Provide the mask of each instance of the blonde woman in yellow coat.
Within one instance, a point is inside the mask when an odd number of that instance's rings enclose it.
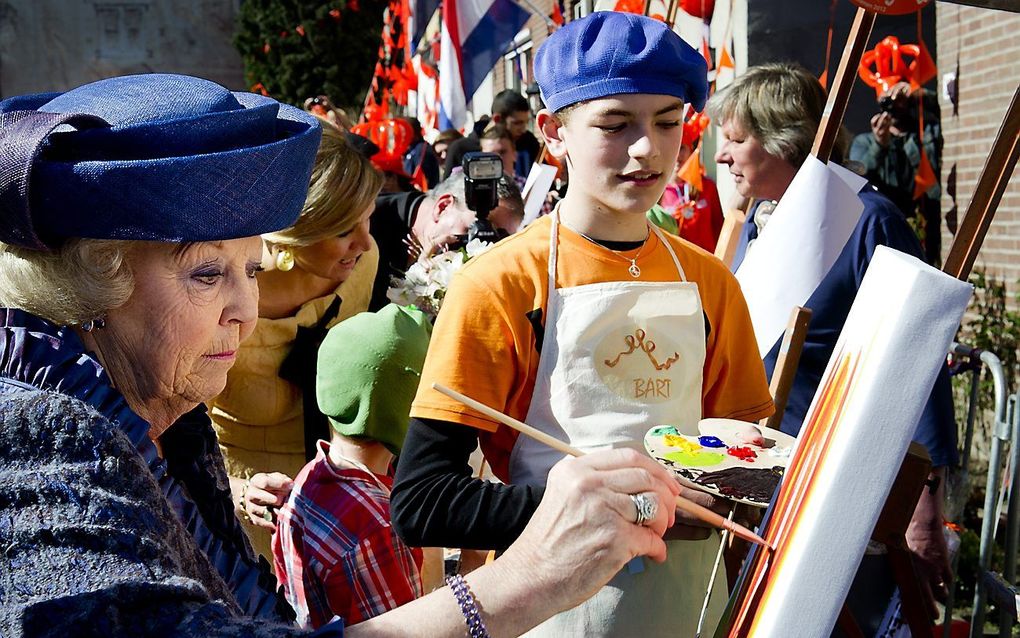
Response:
[[[324,124],[323,138],[316,157],[307,201],[295,226],[263,237],[267,247],[267,269],[257,275],[260,290],[259,317],[254,333],[240,345],[236,362],[228,376],[226,389],[208,405],[226,463],[237,513],[244,523],[255,550],[271,560],[270,539],[275,526],[275,509],[283,503],[292,486],[291,478],[314,456],[315,440],[328,437],[328,424],[315,405],[314,385],[316,353],[328,328],[347,317],[367,310],[379,257],[378,250],[369,233],[369,219],[383,178],[366,159],[348,144],[340,130]]]

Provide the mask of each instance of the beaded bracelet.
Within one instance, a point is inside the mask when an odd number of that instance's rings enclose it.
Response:
[[[457,573],[446,578],[446,583],[453,592],[462,612],[468,629],[468,633],[471,638],[489,638],[489,634],[479,611],[476,600],[463,577]]]

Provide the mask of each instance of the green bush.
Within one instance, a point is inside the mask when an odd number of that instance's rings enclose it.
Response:
[[[298,106],[308,97],[325,94],[338,106],[360,112],[377,61],[386,2],[379,0],[334,0],[329,2],[301,0],[246,0],[241,3],[234,42],[243,59],[248,86],[261,85],[274,98]]]

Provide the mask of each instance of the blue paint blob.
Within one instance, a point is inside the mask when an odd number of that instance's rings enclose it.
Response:
[[[726,447],[726,444],[721,441],[718,437],[712,436],[700,436],[698,440],[701,446],[708,448],[721,448]]]

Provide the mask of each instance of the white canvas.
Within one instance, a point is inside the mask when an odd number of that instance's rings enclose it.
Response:
[[[896,250],[878,247],[823,378],[828,378],[844,353],[860,357],[844,408],[835,418],[833,442],[821,460],[812,490],[785,542],[786,551],[776,555],[769,579],[773,585],[760,603],[752,634],[761,638],[828,636],[837,618],[887,496],[897,474],[941,365],[971,296],[972,287]],[[809,411],[805,423],[820,409],[818,393]]]

